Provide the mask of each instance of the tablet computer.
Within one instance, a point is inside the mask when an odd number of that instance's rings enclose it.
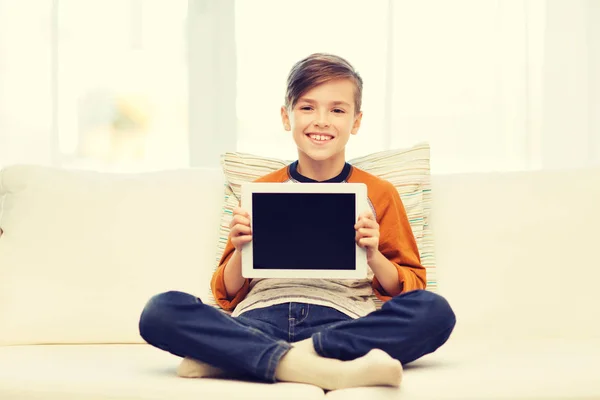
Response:
[[[366,185],[361,183],[247,183],[242,185],[241,207],[250,214],[252,233],[252,241],[242,247],[242,275],[246,278],[315,278],[338,279],[364,279],[367,275],[366,251],[356,244],[356,233],[354,226],[360,214],[368,209]]]

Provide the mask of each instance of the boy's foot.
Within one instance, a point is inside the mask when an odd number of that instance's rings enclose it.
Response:
[[[402,380],[403,369],[401,363],[383,351],[378,349],[373,349],[364,356],[351,361],[344,362],[344,369],[346,369],[346,373],[341,375],[338,381],[340,388],[367,386],[389,386],[398,387]]]
[[[177,375],[184,378],[208,378],[223,377],[228,376],[226,372],[216,367],[214,367],[208,364],[194,359],[189,357],[185,357],[181,362],[177,370]]]
[[[376,386],[390,386],[397,387],[401,384],[403,368],[400,362],[394,359],[382,350],[374,349],[362,357],[349,361],[342,361],[335,359],[322,357],[313,352],[308,351],[301,345],[293,348],[282,358],[276,370],[276,378],[281,381],[313,384],[324,389],[333,390],[353,387]]]

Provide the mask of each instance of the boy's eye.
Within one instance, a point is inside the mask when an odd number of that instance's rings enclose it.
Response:
[[[345,111],[341,109],[337,108],[332,111],[335,113],[344,113]]]
[[[310,106],[303,106],[299,109],[304,110],[310,110],[313,108]]]

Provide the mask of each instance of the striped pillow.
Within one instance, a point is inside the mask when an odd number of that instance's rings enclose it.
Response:
[[[375,153],[348,161],[351,165],[391,182],[398,191],[405,207],[408,218],[419,249],[422,263],[427,271],[427,289],[436,293],[437,289],[433,235],[429,227],[429,218],[431,207],[430,166],[430,148],[428,144],[424,143],[410,148],[384,151]],[[213,271],[217,268],[227,242],[229,234],[229,224],[232,218],[232,211],[239,203],[241,196],[241,184],[253,181],[269,173],[289,165],[293,161],[264,157],[245,153],[233,152],[222,154],[221,160],[226,182],[225,186],[224,201],[215,261]],[[211,290],[206,303],[217,307]],[[377,308],[381,308],[381,302],[373,295]]]

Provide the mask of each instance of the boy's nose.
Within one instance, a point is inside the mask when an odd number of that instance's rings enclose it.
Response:
[[[317,127],[322,127],[320,128],[329,127],[330,124],[326,116],[320,115],[319,115],[317,119],[314,121],[314,125]]]

